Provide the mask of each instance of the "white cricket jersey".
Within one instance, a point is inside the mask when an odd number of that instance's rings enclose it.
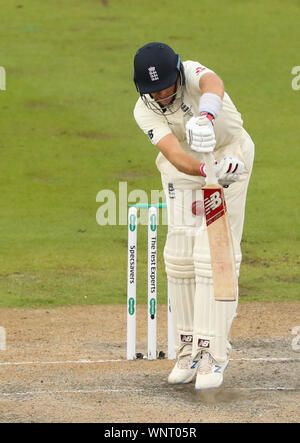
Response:
[[[193,151],[189,146],[186,140],[186,134],[185,127],[188,120],[193,116],[199,115],[199,104],[201,93],[199,85],[199,81],[202,75],[212,71],[199,63],[194,61],[185,61],[183,64],[185,76],[185,84],[183,88],[184,93],[183,104],[175,113],[166,115],[162,113],[158,114],[147,107],[140,97],[137,101],[134,110],[134,116],[137,123],[142,130],[149,138],[151,142],[155,145],[166,135],[173,133],[179,141],[184,151],[193,156],[198,158],[197,152]],[[243,130],[243,122],[240,114],[226,92],[223,99],[223,106],[221,111],[215,120],[214,129],[215,129],[216,143],[215,151],[230,144],[239,138]],[[171,106],[175,109],[178,108],[178,102],[182,97],[178,97]],[[151,101],[151,96],[147,96],[148,100]]]

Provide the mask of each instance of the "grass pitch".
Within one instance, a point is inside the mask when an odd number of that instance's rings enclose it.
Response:
[[[213,69],[223,78],[226,89],[242,114],[245,125],[256,145],[256,158],[249,190],[243,242],[243,261],[240,280],[242,300],[299,300],[299,226],[298,203],[299,177],[299,109],[300,91],[292,88],[292,67],[299,65],[299,1],[264,0],[260,2],[192,0],[188,2],[166,0],[159,2],[154,9],[147,0],[119,0],[103,2],[94,0],[53,0],[49,2],[10,0],[1,4],[0,65],[6,69],[6,91],[0,91],[1,230],[0,283],[0,306],[54,306],[68,304],[126,303],[126,251],[127,232],[125,226],[99,226],[96,222],[96,212],[101,204],[95,200],[99,191],[105,189],[115,191],[118,200],[119,182],[127,182],[128,193],[135,189],[144,189],[150,199],[150,189],[161,189],[160,177],[154,163],[157,152],[136,125],[132,113],[137,96],[132,80],[133,57],[137,48],[149,41],[162,41],[168,43],[185,59],[197,60]],[[139,301],[146,301],[146,229],[141,227],[139,239]],[[162,251],[166,230],[162,225],[159,232],[159,302],[165,302],[165,279]]]

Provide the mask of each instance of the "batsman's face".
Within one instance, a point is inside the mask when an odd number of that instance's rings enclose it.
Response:
[[[154,92],[151,94],[155,101],[158,101],[161,105],[165,106],[171,103],[172,100],[175,93],[176,87],[176,83],[168,88],[157,92]]]

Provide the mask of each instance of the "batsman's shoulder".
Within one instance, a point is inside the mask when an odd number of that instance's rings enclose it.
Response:
[[[135,120],[137,120],[142,116],[144,115],[145,111],[145,106],[141,98],[142,97],[139,97],[135,104],[133,111],[133,113]]]
[[[183,62],[184,72],[185,76],[185,80],[187,91],[192,94],[198,94],[200,90],[199,83],[201,77],[207,73],[213,73],[215,72],[200,63],[201,62],[196,61],[188,60]]]
[[[190,76],[194,76],[200,78],[204,73],[213,72],[215,72],[214,71],[201,63],[202,62],[190,60],[185,60],[187,61],[183,61],[184,71],[185,71],[185,75]]]
[[[143,108],[141,107],[145,106],[141,98],[142,97],[139,97],[136,102],[134,108],[134,114],[139,108]]]
[[[146,106],[141,97],[139,97],[135,105],[133,112],[135,120],[139,123],[140,122],[144,122],[144,121],[156,123],[163,122],[164,122],[164,118],[163,116],[153,112],[153,111]]]

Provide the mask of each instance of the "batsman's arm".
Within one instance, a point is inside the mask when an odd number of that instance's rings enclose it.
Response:
[[[201,76],[201,77],[199,81],[199,85],[202,95],[205,93],[210,93],[215,94],[221,98],[222,99],[223,99],[224,93],[224,85],[222,80],[217,74],[213,73],[206,73]]]
[[[168,134],[159,141],[156,146],[162,153],[179,171],[189,175],[199,176],[200,175],[204,176],[203,172],[203,168],[204,164],[199,161],[195,158],[187,154],[182,148],[179,142],[174,134]]]
[[[203,74],[199,81],[199,85],[201,93],[199,104],[199,114],[208,114],[215,118],[219,115],[223,105],[224,89],[224,85],[222,79],[214,73],[207,73]]]

